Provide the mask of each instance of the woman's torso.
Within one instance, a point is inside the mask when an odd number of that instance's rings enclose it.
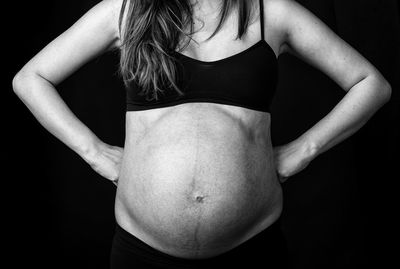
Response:
[[[282,192],[275,170],[270,132],[271,113],[236,106],[204,102],[191,102],[168,107],[126,113],[126,138],[115,204],[116,219],[120,226],[154,248],[174,256],[188,258],[204,258],[218,255],[235,247],[269,226],[279,217],[282,209]],[[260,39],[259,22],[256,18],[249,27],[248,40],[237,42],[235,51],[246,49]],[[219,33],[209,44],[228,44]],[[268,34],[266,41],[274,47],[278,44]],[[228,27],[230,18],[225,25],[234,33],[237,29],[233,26]],[[209,33],[201,33],[205,37],[209,37]],[[193,36],[197,40],[204,40]]]

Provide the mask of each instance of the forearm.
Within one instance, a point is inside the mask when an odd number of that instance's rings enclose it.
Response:
[[[337,105],[323,118],[303,134],[298,139],[307,148],[306,152],[310,154],[309,158],[313,158],[333,147],[353,134],[363,126],[372,116],[377,110],[389,100],[391,92],[390,86],[384,81],[373,76],[369,76],[364,79],[352,87]]]
[[[91,155],[95,153],[96,148],[101,142],[99,138],[75,116],[62,99],[53,85],[45,79],[33,73],[17,76],[13,81],[13,90],[22,101],[28,108],[34,116],[46,129],[83,158],[86,159]]]

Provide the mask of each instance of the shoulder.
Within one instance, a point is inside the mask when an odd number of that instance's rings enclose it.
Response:
[[[101,0],[101,4],[105,10],[108,10],[109,18],[109,22],[112,27],[113,32],[117,39],[117,40],[113,46],[114,48],[119,47],[121,42],[120,27],[120,18],[122,9],[124,8],[124,15],[122,16],[122,20],[121,25],[123,26],[126,19],[127,12],[129,8],[130,0]]]
[[[289,19],[291,15],[301,14],[305,9],[301,4],[294,0],[260,0],[263,1],[264,7],[264,13],[271,16],[272,17],[281,22],[284,22],[281,20]]]
[[[327,75],[343,89],[347,91],[358,82],[372,73],[376,74],[381,77],[372,64],[337,34],[317,16],[312,12],[295,1],[285,0],[263,0],[266,5],[266,12],[271,12],[273,19],[277,21],[275,25],[284,33],[283,46],[281,46],[281,52],[283,47],[285,51],[299,58]]]
[[[129,0],[102,0],[95,6],[99,6],[106,13],[107,13],[109,18],[115,21],[116,20],[118,20],[119,15],[122,5],[124,1],[129,2]]]
[[[266,32],[265,36],[272,36],[271,40],[267,41],[271,43],[272,47],[276,47],[277,53],[279,55],[287,51],[286,48],[287,44],[286,43],[288,33],[287,26],[288,14],[292,12],[296,4],[294,0],[256,0],[257,2],[262,1],[263,3],[263,10],[265,29]]]
[[[289,44],[292,36],[295,32],[298,34],[300,33],[310,38],[309,32],[304,29],[311,29],[324,23],[319,19],[309,10],[295,0],[262,0],[264,4],[264,13],[266,18],[265,20],[267,24],[271,25],[281,38],[281,47],[280,49],[281,53],[288,52],[290,51]]]
[[[295,0],[262,0],[264,4],[264,14],[269,23],[273,25],[277,28],[282,31],[287,31],[293,21],[296,21],[296,18],[304,16],[310,16],[310,12],[304,7]]]
[[[83,18],[85,22],[94,24],[98,25],[98,28],[101,28],[99,34],[103,34],[108,36],[112,36],[115,41],[113,43],[108,49],[114,49],[119,47],[120,38],[119,29],[119,19],[122,6],[124,2],[128,2],[131,0],[101,0],[91,8]],[[86,24],[79,24],[83,26]]]

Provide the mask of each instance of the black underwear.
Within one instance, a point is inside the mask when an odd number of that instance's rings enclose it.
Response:
[[[110,259],[111,269],[136,269],[143,268],[156,269],[183,268],[187,269],[192,268],[217,269],[234,267],[247,268],[288,268],[288,263],[286,242],[281,230],[278,220],[266,229],[230,251],[214,257],[205,259],[187,259],[175,257],[158,251],[123,229],[117,224],[112,246]]]

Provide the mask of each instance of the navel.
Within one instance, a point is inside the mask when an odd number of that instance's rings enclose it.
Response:
[[[205,197],[203,196],[196,196],[195,200],[197,201],[195,202],[202,203],[203,203]]]

